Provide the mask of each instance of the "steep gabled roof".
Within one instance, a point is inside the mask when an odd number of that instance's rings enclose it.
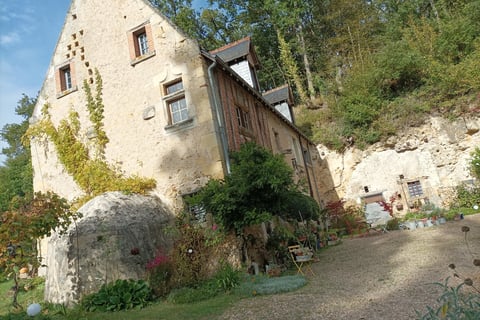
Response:
[[[287,83],[285,85],[275,88],[264,93],[263,92],[263,96],[270,104],[274,105],[283,102],[287,102],[288,105],[293,104],[293,99],[292,94],[290,88]]]
[[[245,57],[250,56],[252,62],[255,68],[259,69],[260,63],[257,55],[252,44],[250,37],[246,37],[237,41],[226,45],[220,48],[210,51],[210,54],[218,56],[225,62],[229,64]]]

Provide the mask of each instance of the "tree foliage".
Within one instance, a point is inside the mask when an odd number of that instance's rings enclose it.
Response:
[[[2,129],[0,133],[1,139],[7,142],[8,146],[2,149],[2,153],[6,158],[5,164],[0,166],[0,213],[11,208],[12,200],[18,197],[25,197],[31,199],[33,195],[33,178],[30,152],[30,148],[22,145],[21,140],[27,129],[29,124],[28,120],[32,115],[34,106],[36,102],[36,98],[31,98],[25,95],[19,100],[15,113],[23,119],[19,124],[6,124]]]
[[[314,219],[318,217],[319,209],[318,204],[308,196],[304,195],[300,187],[294,183],[292,170],[285,162],[281,155],[274,155],[263,148],[253,143],[246,143],[241,146],[240,150],[231,154],[232,164],[232,172],[222,180],[210,180],[207,184],[197,195],[192,198],[191,203],[200,204],[204,206],[226,230],[234,230],[241,234],[244,227],[268,221],[274,214],[285,218],[308,219]]]
[[[177,19],[170,3],[176,3],[177,8],[190,5],[190,1],[151,0],[164,5],[166,14],[184,30],[197,30],[189,33],[206,49],[210,50],[247,36],[251,36],[262,65],[259,78],[262,89],[268,90],[286,83],[291,84],[298,102],[307,107],[298,109],[297,124],[315,141],[340,151],[353,142],[362,147],[385,138],[408,126],[417,125],[431,112],[449,117],[475,112],[469,109],[469,104],[477,104],[475,94],[480,88],[480,3],[476,0],[415,0],[407,1],[385,0],[378,1],[348,0],[325,1],[257,0],[209,0],[207,8],[198,9],[195,17],[183,22]]]

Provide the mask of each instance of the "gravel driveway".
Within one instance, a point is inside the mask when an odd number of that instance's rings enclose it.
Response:
[[[448,266],[451,262],[456,264],[458,273],[472,278],[477,286],[480,282],[479,268],[472,265],[473,258],[466,246],[461,226],[470,226],[469,239],[470,250],[476,258],[480,258],[480,214],[468,216],[463,220],[448,222],[443,225],[409,231],[396,231],[369,237],[344,240],[341,244],[319,252],[319,262],[313,263],[314,276],[308,276],[309,284],[302,289],[289,293],[241,300],[226,312],[220,319],[240,320],[257,319],[369,319],[416,319],[416,309],[424,313],[427,305],[434,306],[441,291],[431,283],[441,282],[452,273]],[[459,279],[451,279],[451,284],[459,284]]]

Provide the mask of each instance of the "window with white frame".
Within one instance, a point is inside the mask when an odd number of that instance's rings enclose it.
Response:
[[[142,32],[137,35],[136,36],[138,51],[139,55],[144,55],[148,53],[149,52],[148,47],[148,41],[146,32]]]
[[[164,98],[167,109],[169,125],[173,125],[187,120],[189,119],[188,108],[185,96],[185,92],[182,79],[178,79],[165,85],[164,86],[164,92],[165,96]]]

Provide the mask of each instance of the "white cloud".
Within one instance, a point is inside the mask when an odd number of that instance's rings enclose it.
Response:
[[[20,41],[20,37],[18,33],[14,31],[9,33],[0,35],[0,45],[3,46],[7,46],[15,43]]]
[[[35,30],[35,26],[36,22],[35,17],[35,13],[29,1],[20,1],[20,3],[11,2],[3,4],[0,4],[0,30],[2,30],[2,34],[0,36],[0,46],[8,46],[20,42],[24,35],[30,33]]]

